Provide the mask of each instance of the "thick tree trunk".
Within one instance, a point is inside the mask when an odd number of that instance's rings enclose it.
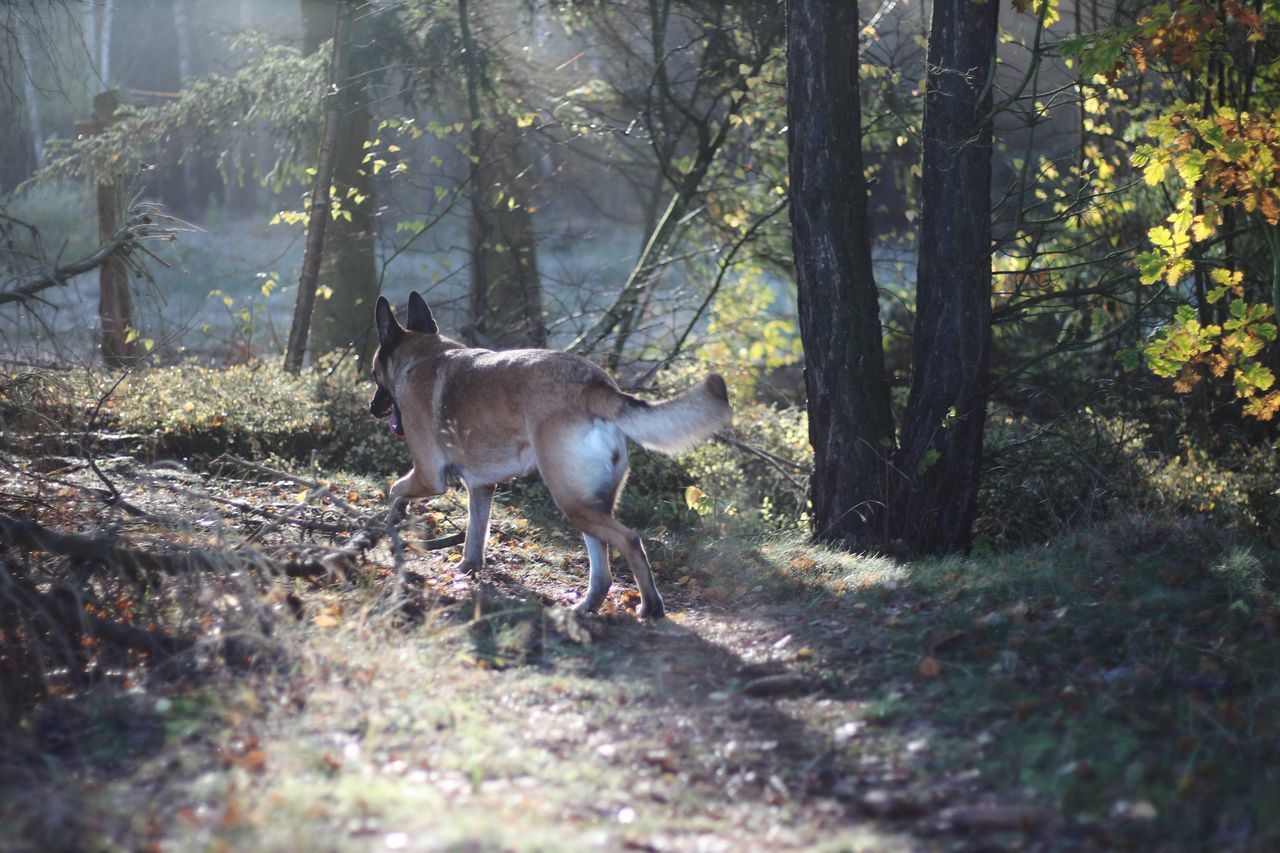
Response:
[[[527,181],[521,176],[518,131],[509,116],[487,114],[481,90],[485,85],[467,0],[459,0],[458,7],[471,129],[469,140],[471,222],[470,226],[471,272],[468,325],[464,333],[469,343],[496,348],[542,347],[547,343],[547,332],[543,319],[535,237],[529,206]]]
[[[867,193],[862,164],[858,76],[858,24],[856,4],[821,0],[791,0],[788,15],[788,137],[791,184],[790,201],[801,335],[805,351],[810,440],[815,453],[811,487],[814,533],[817,539],[864,547],[883,543],[889,457],[893,443],[893,426],[884,367],[878,297],[872,270],[867,217]]]
[[[316,355],[354,346],[362,364],[367,364],[376,345],[373,334],[373,308],[379,291],[375,254],[376,234],[374,181],[365,159],[370,123],[368,99],[361,69],[368,64],[346,46],[350,68],[340,89],[341,119],[332,143],[334,156],[332,186],[343,214],[328,221],[318,282],[321,298],[315,300],[311,328],[311,352]],[[336,0],[300,0],[304,52],[310,54],[332,35]],[[352,22],[353,30],[359,31],[358,23]]]
[[[897,492],[891,515],[897,534],[916,552],[941,554],[969,548],[981,471],[991,339],[991,90],[999,4],[988,0],[935,0],[928,44],[926,97],[923,127],[922,201],[917,282],[917,310],[913,341],[913,374],[897,462]]]
[[[321,354],[349,347],[355,350],[362,364],[368,364],[377,345],[373,330],[373,310],[378,294],[378,277],[375,257],[376,239],[373,175],[364,160],[371,118],[364,86],[352,86],[337,138],[333,184],[344,212],[339,218],[330,220],[321,271],[321,281],[329,287],[317,302],[312,325],[312,353]]]

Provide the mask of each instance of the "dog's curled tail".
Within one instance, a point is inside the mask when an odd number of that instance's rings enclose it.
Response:
[[[614,418],[615,423],[630,438],[646,448],[668,454],[678,454],[694,447],[728,424],[732,416],[726,384],[720,375],[712,373],[699,385],[666,401],[652,403],[626,394],[622,410]]]

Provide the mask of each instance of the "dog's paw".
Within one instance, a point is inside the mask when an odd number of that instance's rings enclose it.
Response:
[[[650,601],[641,603],[637,609],[637,615],[639,619],[647,621],[656,621],[665,618],[665,606],[661,597],[657,596]]]

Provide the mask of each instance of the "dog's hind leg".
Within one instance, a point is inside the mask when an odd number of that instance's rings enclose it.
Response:
[[[495,490],[494,485],[476,486],[468,485],[468,523],[464,548],[464,558],[458,569],[468,574],[477,574],[482,567],[489,529],[491,508]]]
[[[584,613],[592,613],[602,604],[612,584],[612,576],[609,560],[609,547],[601,540],[587,533],[582,533],[588,551],[590,570],[588,587],[583,600],[576,605],[575,610]]]
[[[586,534],[617,548],[626,560],[634,576],[641,598],[638,614],[641,618],[660,619],[666,614],[663,600],[657,589],[650,563],[642,541],[639,535],[616,520],[607,512],[594,508],[575,508],[566,511],[572,523]]]
[[[664,615],[664,605],[653,578],[652,570],[640,536],[613,518],[612,511],[627,471],[626,439],[617,427],[599,420],[586,423],[546,422],[536,438],[539,470],[553,498],[575,527],[587,537],[592,573],[587,595],[579,608],[589,611],[597,594],[601,600],[608,587],[595,568],[608,565],[591,553],[591,539],[599,540],[604,549],[611,545],[623,555],[635,577],[642,601],[638,614],[643,618],[659,619]]]

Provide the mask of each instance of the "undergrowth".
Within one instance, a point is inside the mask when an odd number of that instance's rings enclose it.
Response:
[[[1180,847],[1266,847],[1280,839],[1280,554],[1200,523],[1138,515],[1089,527],[1043,545],[980,558],[906,562],[827,551],[788,540],[712,557],[710,567],[696,575],[710,599],[779,611],[800,607],[851,626],[848,644],[812,645],[816,671],[863,702],[863,723],[876,728],[921,721],[926,732],[921,746],[935,775],[968,767],[1006,787],[1031,789],[1062,812],[1086,821],[1121,820],[1145,838]]]

